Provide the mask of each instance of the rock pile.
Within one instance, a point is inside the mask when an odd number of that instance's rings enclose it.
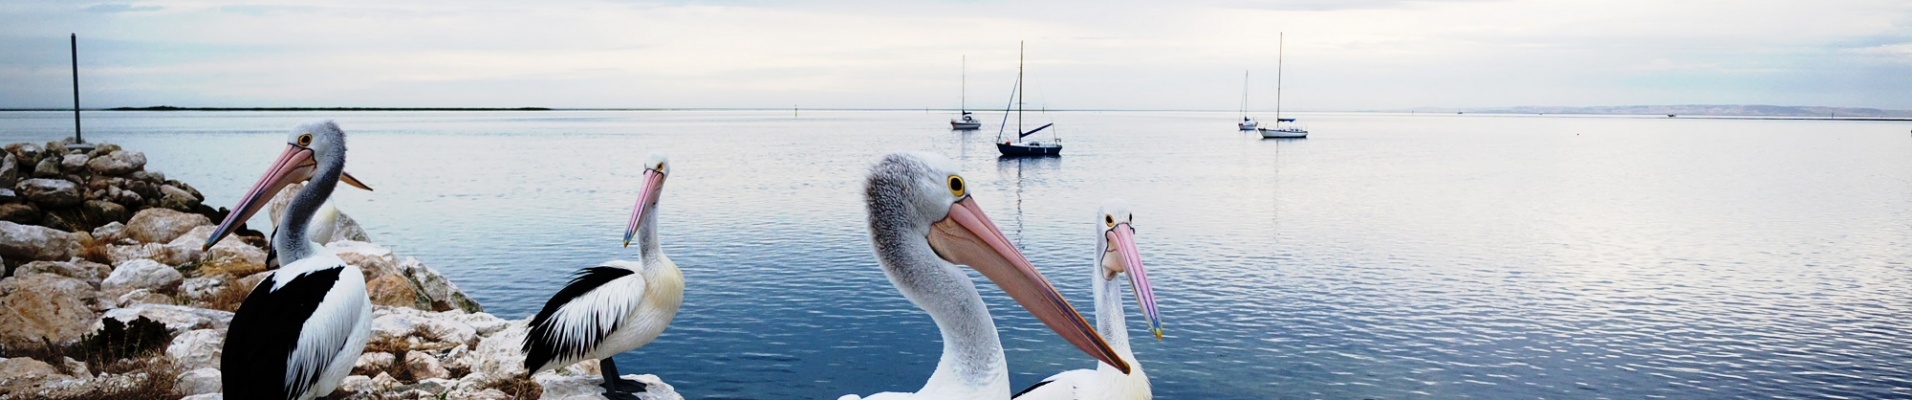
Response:
[[[0,180],[17,190],[0,189],[0,210],[34,218],[12,219],[0,211],[0,255],[10,268],[0,283],[0,398],[183,398],[201,400],[221,398],[219,355],[232,313],[254,286],[268,276],[267,249],[236,235],[200,250],[215,228],[213,214],[189,186],[142,170],[145,156],[106,144],[89,153],[70,153],[50,142],[45,148],[28,144],[11,144],[0,164]],[[436,269],[374,243],[356,223],[332,207],[324,246],[363,271],[375,309],[371,343],[333,399],[601,399],[595,361],[527,377],[519,347],[526,331],[525,321],[508,321],[489,314]],[[82,351],[97,339],[82,339],[112,327],[144,325],[170,340],[143,353],[114,358]],[[668,384],[649,374],[625,376],[652,384],[643,399],[681,399]],[[96,201],[134,210],[129,216],[86,211]],[[280,204],[297,185],[280,194]],[[6,180],[33,175],[16,183]]]
[[[112,222],[124,222],[140,209],[163,208],[215,217],[221,214],[201,203],[205,197],[190,185],[168,178],[158,171],[145,171],[146,157],[142,152],[125,150],[114,144],[100,144],[91,150],[70,149],[65,142],[54,141],[43,144],[17,143],[5,146],[5,154],[0,157],[0,220],[22,224],[46,226],[65,231],[87,231]]]

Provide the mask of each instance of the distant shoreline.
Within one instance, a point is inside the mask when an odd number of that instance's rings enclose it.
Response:
[[[142,107],[82,108],[81,111],[185,111],[218,112],[232,111],[245,112],[342,112],[493,111],[791,111],[793,108],[711,108],[689,107],[645,108],[561,108],[539,107],[199,107],[149,106]],[[1821,117],[1790,115],[1726,115],[1680,114],[1676,117],[1654,114],[1615,113],[1607,114],[1576,112],[1550,113],[1516,112],[1505,110],[1457,112],[1453,111],[1372,111],[1296,111],[1305,114],[1325,113],[1340,114],[1376,114],[1398,116],[1465,116],[1558,117],[1625,117],[1667,119],[1712,119],[1759,120],[1899,122],[1912,122],[1912,117]],[[1238,110],[1109,109],[1049,109],[1039,112],[1167,112],[1238,113]],[[955,112],[959,109],[925,108],[795,108],[802,111],[949,112]],[[0,108],[0,112],[71,112],[72,108]]]

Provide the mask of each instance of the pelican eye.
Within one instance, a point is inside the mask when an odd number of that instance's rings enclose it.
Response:
[[[297,144],[303,147],[310,146],[313,140],[312,134],[308,133],[304,133],[299,136],[297,140]]]
[[[1105,224],[1110,227],[1113,227],[1116,223],[1112,216],[1113,215],[1106,215],[1105,213]]]
[[[948,187],[954,197],[962,197],[966,195],[966,185],[964,179],[957,175],[950,175],[947,180]]]
[[[662,162],[660,162],[655,165],[653,169],[654,169],[660,172],[664,172],[665,168],[665,164]]]

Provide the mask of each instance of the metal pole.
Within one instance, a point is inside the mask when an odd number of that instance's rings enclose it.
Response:
[[[73,89],[74,106],[73,106],[75,129],[75,143],[85,143],[81,132],[78,73],[77,66],[77,34],[70,34],[70,49],[72,57]]]

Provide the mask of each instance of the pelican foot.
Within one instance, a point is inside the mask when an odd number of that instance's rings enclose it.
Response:
[[[602,386],[606,389],[605,397],[615,399],[627,399],[634,400],[638,399],[631,393],[641,393],[647,391],[647,385],[641,382],[621,378],[614,361],[610,358],[600,359],[600,366],[603,382]],[[625,397],[616,397],[620,395]]]

